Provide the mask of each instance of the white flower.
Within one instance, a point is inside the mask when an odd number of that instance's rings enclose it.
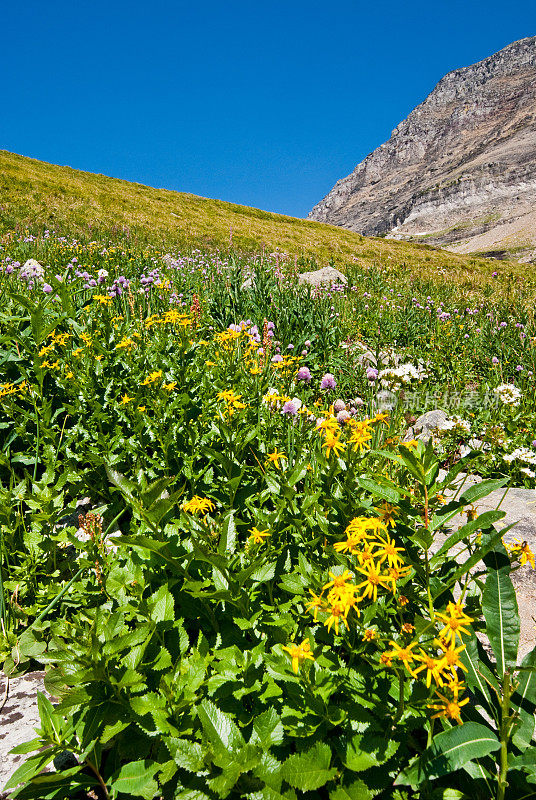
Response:
[[[410,363],[406,363],[396,367],[391,367],[380,371],[378,376],[382,386],[396,391],[409,384],[413,381],[422,381],[427,375],[422,366],[416,367]]]
[[[520,472],[526,475],[530,478],[535,478],[536,476],[536,472],[527,467],[520,468]]]
[[[519,461],[526,464],[536,465],[536,453],[528,448],[521,447],[514,450],[511,454],[507,454],[503,456],[503,460],[507,463],[511,463],[514,461]]]
[[[519,405],[522,394],[519,389],[511,384],[501,384],[493,390],[503,404],[510,405],[514,407]]]

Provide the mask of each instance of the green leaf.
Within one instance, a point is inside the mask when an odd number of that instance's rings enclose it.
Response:
[[[11,776],[5,785],[4,790],[14,788],[21,783],[26,783],[41,772],[53,759],[58,752],[57,748],[49,747],[44,751],[32,756],[21,764]]]
[[[403,785],[418,786],[422,781],[448,774],[462,767],[469,761],[483,757],[500,748],[500,743],[494,733],[488,728],[476,722],[467,722],[441,733],[434,737],[432,745],[400,774],[395,781],[395,785]]]
[[[251,743],[259,742],[264,750],[269,750],[271,746],[281,744],[284,737],[284,730],[277,712],[272,707],[255,718],[253,724],[253,733],[251,739]]]
[[[503,545],[501,543],[497,548],[487,555],[484,561],[488,569],[488,574],[482,597],[482,608],[486,623],[486,632],[496,658],[498,674],[501,678],[506,669],[516,664],[520,630],[520,622],[516,594],[510,577],[511,565]]]
[[[399,742],[393,739],[388,739],[383,736],[371,733],[368,729],[348,737],[343,737],[337,747],[344,765],[349,769],[355,772],[360,772],[374,766],[378,766],[385,762],[395,753],[399,746]]]
[[[147,760],[141,761],[132,761],[125,765],[113,775],[108,782],[112,786],[111,794],[112,798],[116,798],[120,794],[124,794],[145,800],[153,800],[158,791],[158,785],[154,778],[155,774],[159,771],[160,765],[153,761]]]
[[[176,764],[181,768],[194,773],[200,772],[204,769],[206,757],[206,751],[199,743],[184,739],[176,739],[172,738],[167,741],[167,746],[170,753]]]
[[[276,562],[264,564],[256,570],[251,576],[251,581],[255,583],[260,583],[265,582],[274,578],[275,574],[276,566]]]
[[[435,554],[431,560],[432,567],[440,561],[440,556],[448,552],[454,546],[468,536],[478,530],[484,530],[491,527],[497,521],[501,519],[505,516],[505,512],[498,510],[490,510],[480,515],[475,519],[462,526],[447,538],[443,544]]]
[[[518,685],[511,699],[512,706],[517,709],[520,716],[520,721],[513,735],[513,742],[515,746],[522,750],[529,747],[534,736],[536,705],[536,672],[530,668],[518,673]],[[524,657],[521,667],[536,667],[536,662],[536,647]]]
[[[149,602],[149,607],[151,610],[151,618],[155,623],[174,620],[174,599],[169,590],[167,584],[162,584],[158,590],[154,593]]]
[[[225,516],[223,521],[218,550],[221,554],[227,552],[233,554],[236,548],[236,527],[234,517],[234,510],[230,510]]]
[[[502,479],[491,479],[485,480],[466,489],[459,498],[459,502],[466,504],[474,503],[476,501],[486,496],[497,489],[501,488],[508,482],[508,478]]]
[[[357,480],[358,485],[372,494],[386,500],[391,503],[396,504],[400,504],[400,494],[395,485],[391,483],[387,484],[385,483],[379,484],[372,480],[367,478],[359,477]]]
[[[346,786],[340,786],[330,792],[329,800],[372,800],[374,795],[364,782],[359,779]]]
[[[218,750],[226,753],[244,746],[244,740],[238,728],[230,715],[223,712],[213,703],[205,698],[197,709],[197,713],[202,725],[204,732],[209,740]]]
[[[483,698],[486,702],[489,710],[491,706],[491,700],[487,683],[485,677],[487,677],[485,667],[480,663],[478,652],[478,639],[473,631],[471,635],[465,642],[465,649],[461,651],[460,656],[461,663],[467,668],[466,681],[468,687],[479,690]],[[496,679],[492,682],[496,683]]]
[[[326,784],[336,773],[336,768],[330,768],[331,756],[331,750],[328,745],[318,742],[306,752],[290,756],[282,766],[282,776],[291,786],[302,791],[313,791]]]

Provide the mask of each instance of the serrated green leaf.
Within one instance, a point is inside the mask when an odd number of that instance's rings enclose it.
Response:
[[[325,785],[336,773],[336,768],[330,768],[331,756],[331,750],[328,745],[318,742],[306,752],[290,756],[284,763],[282,767],[282,776],[291,786],[302,791],[313,791]]]
[[[206,750],[198,743],[190,740],[170,738],[167,742],[167,747],[177,766],[190,772],[195,773],[201,772],[205,768],[206,754]]]
[[[272,707],[254,719],[253,726],[253,734],[251,740],[252,743],[259,742],[265,750],[269,750],[272,746],[277,745],[282,743],[284,735],[284,730],[277,712]]]
[[[330,792],[329,800],[371,800],[375,796],[362,780],[358,779],[347,785],[340,786]]]
[[[230,715],[223,712],[210,700],[204,699],[197,709],[197,713],[202,725],[204,733],[210,741],[218,750],[226,753],[244,746],[244,740],[238,728]]]
[[[174,599],[165,583],[157,590],[150,599],[149,604],[151,611],[150,615],[152,620],[157,623],[161,622],[174,620]]]
[[[153,761],[147,760],[140,760],[127,763],[110,778],[109,783],[112,787],[111,794],[111,798],[117,798],[118,795],[123,794],[129,795],[144,800],[153,800],[158,791],[158,785],[154,777],[160,768],[159,764]]]

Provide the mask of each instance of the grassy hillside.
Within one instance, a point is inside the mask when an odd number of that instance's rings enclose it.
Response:
[[[332,226],[188,194],[160,189],[50,164],[0,150],[0,234],[27,228],[35,232],[47,227],[59,232],[85,238],[112,237],[127,234],[132,241],[141,245],[149,243],[166,250],[182,247],[228,248],[231,240],[234,248],[244,251],[258,251],[264,247],[269,253],[277,248],[286,253],[325,264],[332,259],[337,264],[354,263],[406,268],[422,277],[439,275],[468,287],[480,285],[498,266],[493,262],[464,255],[457,255],[423,245],[370,238]],[[517,268],[507,265],[510,271]]]

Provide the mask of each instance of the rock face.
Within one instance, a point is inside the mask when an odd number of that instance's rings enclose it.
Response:
[[[13,772],[27,759],[25,755],[8,755],[11,749],[36,737],[34,729],[40,725],[37,701],[37,691],[47,694],[43,684],[44,672],[34,672],[14,679],[11,683],[8,700],[0,715],[0,799],[5,796],[1,791]],[[0,700],[3,694],[5,682],[5,678],[0,672]]]
[[[461,252],[483,252],[500,257],[507,255],[536,259],[536,37],[529,37],[513,43],[479,63],[448,73],[425,100],[393,131],[390,139],[375,150],[345,178],[339,181],[331,191],[309,214],[310,218],[348,228],[366,235],[385,235],[391,238],[411,239]]]

